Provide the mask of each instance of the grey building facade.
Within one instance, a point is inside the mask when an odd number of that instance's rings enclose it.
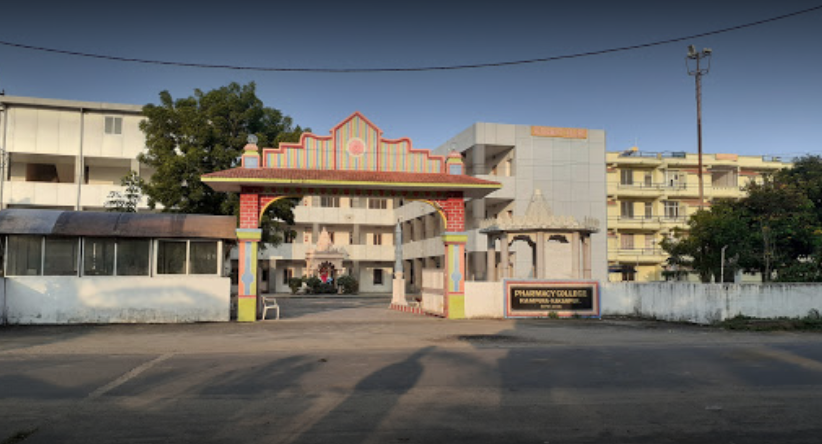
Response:
[[[607,281],[607,242],[605,225],[607,218],[606,153],[605,132],[600,130],[486,123],[476,123],[447,141],[435,150],[436,154],[448,154],[452,149],[464,155],[467,174],[502,183],[503,188],[484,198],[466,202],[466,229],[469,234],[466,271],[468,280],[482,281],[488,279],[487,251],[488,245],[486,236],[479,231],[481,221],[502,216],[524,216],[535,190],[541,191],[554,215],[569,216],[581,220],[587,217],[597,219],[600,224],[600,231],[592,235],[592,278],[603,282]],[[409,244],[404,245],[405,273],[409,278],[412,291],[421,284],[421,268],[437,268],[437,260],[442,254],[431,238],[441,233],[437,229],[435,212],[426,204],[415,202],[403,206],[396,211],[403,225],[403,235]],[[528,278],[535,276],[532,247],[527,242],[513,242],[512,247],[511,277]],[[555,265],[561,268],[562,258],[548,258],[548,267]],[[563,276],[561,271],[552,276]]]

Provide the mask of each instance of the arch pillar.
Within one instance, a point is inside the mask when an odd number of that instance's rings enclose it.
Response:
[[[444,272],[444,306],[445,316],[450,319],[460,319],[465,318],[465,272],[467,234],[465,230],[465,205],[463,196],[459,194],[435,201],[444,213],[446,229],[442,236],[444,244],[445,259],[443,268]]]
[[[240,226],[237,230],[238,246],[238,293],[237,322],[256,322],[257,304],[258,258],[258,245],[261,239],[261,230],[259,226],[260,196],[258,192],[252,189],[247,190],[243,189],[240,198]]]

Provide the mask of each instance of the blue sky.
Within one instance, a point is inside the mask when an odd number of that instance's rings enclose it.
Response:
[[[740,31],[646,49],[572,60],[488,69],[439,72],[346,74],[252,72],[141,65],[73,57],[0,46],[0,88],[10,95],[139,104],[156,103],[160,90],[169,90],[175,98],[190,95],[195,88],[207,90],[235,82],[255,81],[264,104],[280,109],[320,135],[354,111],[362,111],[390,137],[410,137],[417,148],[434,148],[475,121],[605,129],[608,150],[621,150],[636,144],[645,151],[696,151],[696,121],[694,79],[686,74],[684,59],[688,43],[713,49],[712,71],[704,78],[703,99],[704,150],[710,152],[789,156],[822,152],[819,134],[822,123],[822,10]],[[749,1],[727,6],[700,0],[689,2],[631,1],[522,2],[476,1],[467,6],[449,6],[439,2],[329,2],[198,2],[196,8],[148,0],[140,2],[18,2],[3,6],[0,40],[37,46],[139,58],[191,62],[282,67],[406,67],[476,63],[545,57],[637,44],[695,34],[772,17],[822,4],[822,0]]]

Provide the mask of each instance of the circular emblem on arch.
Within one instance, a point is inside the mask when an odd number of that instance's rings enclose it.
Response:
[[[352,137],[354,138],[349,139],[347,143],[347,151],[351,156],[358,157],[362,156],[366,150],[366,144],[362,139],[357,137]]]

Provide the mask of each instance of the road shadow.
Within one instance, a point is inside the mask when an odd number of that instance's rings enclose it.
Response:
[[[403,395],[415,387],[423,372],[425,366],[419,361],[437,347],[429,346],[418,350],[401,361],[382,368],[363,378],[354,388],[352,393],[332,410],[315,422],[311,427],[296,438],[292,443],[306,443],[327,440],[341,442],[361,442],[369,440],[371,434],[377,430]],[[339,436],[340,425],[354,420],[357,424],[357,436]],[[363,402],[363,397],[369,397],[369,402]]]

